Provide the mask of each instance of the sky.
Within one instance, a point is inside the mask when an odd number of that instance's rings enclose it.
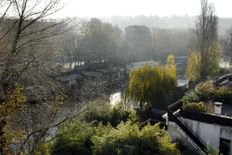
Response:
[[[200,10],[200,0],[65,0],[65,5],[64,9],[57,13],[56,16],[61,17],[99,17],[122,16],[135,16],[139,15],[154,16],[161,16],[159,17],[166,16],[179,15],[183,16],[186,15],[191,16],[195,16],[199,14]],[[214,4],[216,10],[216,14],[220,17],[232,17],[232,0],[208,0]]]

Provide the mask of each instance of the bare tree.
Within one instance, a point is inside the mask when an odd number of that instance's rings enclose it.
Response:
[[[230,60],[229,59],[230,63],[230,67],[232,64],[232,26],[229,30],[228,28],[225,38],[224,37],[223,42],[224,52],[225,56],[228,56]]]
[[[201,55],[201,66],[200,75],[202,80],[206,79],[208,75],[210,75],[212,71],[215,69],[211,67],[217,67],[218,64],[214,64],[213,62],[217,61],[216,58],[218,57],[212,57],[217,55],[215,54],[218,53],[218,27],[218,19],[216,15],[215,16],[215,11],[213,5],[209,4],[207,0],[202,0],[201,3],[201,13],[198,19],[198,23],[196,25],[196,31],[197,43],[197,47]]]
[[[47,19],[48,16],[53,14],[61,9],[60,0],[4,0],[0,2],[0,11],[1,15],[0,22],[0,90],[2,95],[0,99],[0,109],[8,108],[8,102],[12,92],[15,88],[15,83],[17,82],[21,83],[24,87],[33,87],[37,85],[47,89],[51,95],[48,101],[41,101],[41,104],[53,102],[54,97],[62,90],[56,79],[58,73],[53,61],[53,52],[55,48],[54,43],[54,38],[58,35],[63,34],[66,30],[67,21],[52,21]],[[14,106],[12,108],[11,113],[0,114],[0,121],[5,123],[0,130],[0,139],[3,140],[2,134],[4,135],[3,129],[8,127],[9,131],[13,130],[17,128],[17,123],[20,124],[17,120],[13,121],[14,117],[14,115],[23,120],[28,116],[23,114],[29,114],[32,108],[28,102],[26,106],[30,108],[25,108]],[[58,105],[48,104],[50,111],[44,113],[41,111],[40,113],[44,114],[44,118],[48,117],[52,119],[44,123],[39,123],[32,117],[27,122],[33,121],[33,123],[37,123],[40,125],[40,129],[49,127],[53,119],[56,115]],[[26,124],[28,132],[32,134],[35,129],[30,124]],[[3,147],[7,147],[4,141],[0,146],[0,155],[4,151]],[[43,107],[38,104],[39,107],[36,112],[34,111],[32,116],[40,111],[37,111]],[[38,115],[38,120],[42,121],[47,119],[42,119],[41,115]],[[44,134],[41,132],[40,136]],[[12,124],[12,122],[16,123]]]
[[[200,69],[195,71],[194,71],[188,68],[193,68],[192,65],[194,65],[191,60],[195,58],[193,53],[191,58],[190,56],[187,66],[187,71],[198,74],[198,76],[195,75],[187,72],[186,74],[195,76],[200,78],[197,80],[206,80],[208,75],[209,76],[215,73],[219,67],[220,53],[218,42],[218,19],[216,15],[215,16],[215,11],[213,5],[208,3],[208,0],[201,0],[201,13],[196,24],[195,35],[196,44],[195,45],[195,53],[200,56],[199,59],[198,67],[194,67]],[[191,79],[195,79],[192,77],[187,77]]]

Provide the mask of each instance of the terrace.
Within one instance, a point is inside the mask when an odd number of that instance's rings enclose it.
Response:
[[[168,107],[168,113],[162,116],[166,119],[166,124],[168,128],[169,133],[173,140],[179,139],[185,143],[188,147],[196,151],[201,154],[208,153],[208,147],[211,146],[216,150],[220,150],[220,153],[226,155],[232,154],[232,102],[231,98],[232,96],[232,88],[223,81],[228,80],[226,76],[222,78],[225,79],[219,78],[220,82],[206,81],[208,82],[198,84],[195,89],[185,95],[182,99]],[[218,83],[224,83],[223,85],[218,85]]]

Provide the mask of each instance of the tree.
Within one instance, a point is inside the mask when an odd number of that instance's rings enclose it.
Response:
[[[86,52],[86,54],[88,58],[86,61],[90,63],[102,63],[115,61],[116,57],[118,53],[118,49],[121,37],[121,30],[116,26],[112,26],[111,24],[102,22],[98,19],[94,18],[89,21],[90,22],[85,22],[82,27],[82,47]]]
[[[229,57],[230,61],[229,59],[230,63],[230,67],[232,64],[232,28],[231,28],[227,30],[227,34],[223,40],[224,54],[224,55]]]
[[[200,67],[201,61],[201,56],[200,52],[193,52],[189,57],[187,61],[187,65],[185,73],[186,77],[191,80],[195,81],[199,80],[201,76],[200,75],[200,69],[201,65]]]
[[[0,2],[1,6],[0,31],[0,61],[1,59],[0,68],[0,91],[1,96],[0,103],[2,111],[6,111],[10,105],[12,113],[8,113],[0,116],[0,121],[5,121],[4,124],[0,132],[5,134],[0,137],[1,139],[13,134],[9,131],[20,129],[20,133],[26,131],[26,135],[20,137],[23,142],[22,145],[22,149],[28,149],[28,140],[23,139],[28,136],[31,142],[36,136],[41,138],[40,140],[44,138],[44,134],[48,129],[51,122],[41,118],[42,112],[38,111],[39,110],[32,112],[31,109],[34,109],[31,103],[39,103],[34,100],[27,99],[25,105],[17,106],[20,102],[20,95],[14,95],[15,90],[19,87],[15,84],[19,82],[21,86],[26,89],[29,87],[42,87],[47,90],[51,96],[48,98],[42,98],[39,102],[43,104],[46,103],[53,102],[58,94],[63,91],[54,76],[58,74],[54,61],[52,61],[54,48],[53,44],[51,44],[54,40],[51,39],[65,31],[66,21],[52,21],[46,20],[47,17],[62,8],[59,4],[59,0],[5,0]],[[54,113],[50,115],[46,117],[53,119],[57,111],[55,107],[51,108],[52,104],[47,104],[46,108],[51,109]],[[0,146],[1,153],[7,153],[2,151],[9,145],[5,144]],[[8,100],[12,98],[12,94],[15,98],[13,102],[16,106],[12,106],[10,101]],[[37,116],[41,120],[36,123],[33,116]],[[38,125],[35,130],[30,123]],[[5,130],[7,128],[7,132],[3,132],[2,129]],[[39,107],[40,103],[35,106]],[[31,118],[27,116],[31,114]],[[12,141],[15,137],[11,137]]]
[[[202,0],[201,3],[201,13],[199,17],[198,16],[198,21],[196,25],[195,34],[195,51],[200,53],[191,55],[188,62],[186,71],[191,72],[192,65],[196,65],[196,61],[195,60],[196,56],[199,57],[198,65],[199,71],[195,70],[191,73],[186,73],[188,78],[192,80],[197,78],[197,80],[206,80],[208,76],[213,75],[217,70],[219,66],[220,55],[220,51],[218,41],[217,27],[218,23],[218,19],[215,14],[214,8],[210,3],[209,5],[207,0]],[[192,75],[194,76],[189,76]]]
[[[10,93],[10,94],[6,100],[2,103],[0,105],[0,116],[1,120],[0,131],[0,153],[8,151],[7,148],[9,147],[6,145],[12,143],[13,136],[15,139],[16,140],[20,134],[14,131],[9,131],[12,133],[8,134],[6,134],[10,132],[8,131],[6,131],[6,127],[8,124],[7,122],[11,121],[9,116],[15,111],[15,109],[21,108],[26,103],[27,99],[23,94],[22,91],[22,87],[20,84],[16,83],[15,83],[14,87]]]
[[[166,103],[165,100],[171,98],[173,94],[173,91],[176,85],[176,68],[175,63],[174,56],[169,56],[167,60],[167,64],[164,66],[152,66],[146,65],[138,68],[134,68],[130,73],[129,78],[128,90],[128,94],[130,98],[134,99],[138,106],[141,111],[148,107],[152,106],[153,105],[160,104],[162,105],[159,107],[165,107],[164,103]]]

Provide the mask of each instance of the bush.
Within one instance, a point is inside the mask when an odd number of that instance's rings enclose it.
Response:
[[[195,91],[198,96],[201,100],[207,100],[220,101],[224,103],[231,104],[232,97],[232,89],[230,87],[226,86],[220,86],[218,87],[214,86],[212,81],[208,81],[203,83],[198,84],[195,88]]]
[[[230,88],[226,86],[220,86],[222,87],[217,87],[215,91],[215,93],[219,96],[227,95],[228,94],[232,94],[232,92],[231,88]]]
[[[199,102],[200,100],[199,96],[194,92],[190,92],[192,93],[188,93],[182,98],[182,102],[184,103],[195,102]]]
[[[105,126],[101,124],[97,126],[92,126],[86,123],[82,123],[79,121],[74,121],[69,123],[68,123],[60,129],[59,137],[54,144],[52,148],[52,154],[56,155],[67,154],[72,154],[91,155],[89,154],[98,155],[147,155],[155,154],[160,155],[172,155],[179,154],[175,144],[170,142],[170,139],[166,131],[162,129],[160,129],[159,124],[153,126],[149,124],[144,127],[140,130],[140,126],[137,122],[127,121],[126,123],[122,122],[115,128],[109,125]]]
[[[184,103],[183,106],[183,110],[187,110],[199,112],[207,112],[207,109],[204,103],[202,102],[193,102],[189,103]]]
[[[215,89],[214,85],[212,81],[205,81],[207,82],[202,82],[197,85],[194,90],[200,97],[205,98],[209,98],[211,94],[213,94],[215,90]]]
[[[54,145],[52,149],[52,154],[56,155],[71,154],[76,154],[91,155],[91,148],[92,144],[90,140],[90,139],[94,133],[94,128],[89,127],[87,124],[78,122],[72,123],[71,122],[67,124],[62,128],[60,130],[59,136]]]
[[[110,155],[108,154],[115,155],[136,155],[155,154],[159,155],[164,154],[169,154],[171,155],[178,154],[178,150],[176,148],[175,144],[170,143],[170,140],[166,131],[159,128],[159,124],[152,126],[149,124],[146,126],[141,130],[139,130],[139,128],[138,124],[132,124],[129,122],[125,123],[121,123],[117,128],[118,129],[113,129],[108,133],[100,137],[96,136],[93,136],[93,144],[94,142],[93,153],[95,155]]]
[[[104,126],[100,123],[97,127],[93,126],[92,125],[87,123],[81,122],[79,120],[75,120],[64,124],[64,125],[59,131],[58,137],[55,142],[52,148],[52,154],[56,155],[71,154],[91,155],[92,153],[92,149],[93,144],[91,140],[92,136],[95,135],[101,135],[108,131],[112,128],[110,125]]]
[[[117,105],[118,106],[112,107],[109,102],[97,100],[98,101],[93,102],[88,105],[88,109],[82,116],[81,120],[89,123],[94,122],[101,122],[105,125],[107,125],[109,122],[112,126],[116,127],[121,121],[125,121],[124,122],[128,120],[130,112],[126,110],[123,110],[122,106],[122,102]]]

